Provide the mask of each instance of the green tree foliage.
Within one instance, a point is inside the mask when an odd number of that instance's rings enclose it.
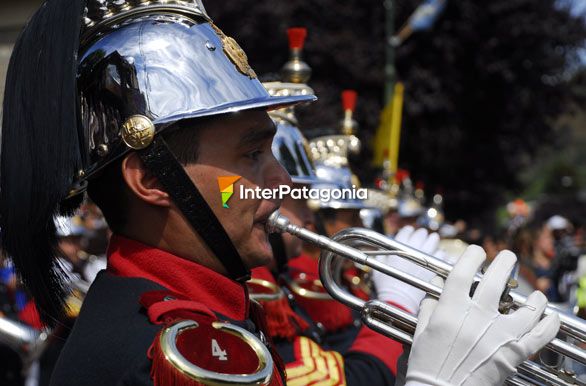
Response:
[[[410,169],[415,179],[423,180],[430,189],[441,186],[446,196],[446,208],[450,217],[468,217],[491,213],[506,190],[519,188],[518,172],[531,163],[540,146],[555,144],[553,121],[582,93],[573,91],[572,74],[581,63],[577,51],[585,45],[586,31],[583,15],[572,15],[568,8],[553,0],[451,0],[433,30],[414,35],[397,49],[397,71],[406,88],[400,166]],[[230,2],[206,2],[209,13],[222,28],[242,44],[259,74],[276,73],[288,57],[285,31],[288,26],[305,26],[310,30],[304,57],[315,71],[310,84],[320,98],[319,102],[303,109],[301,122],[307,133],[315,133],[315,128],[335,128],[342,116],[338,93],[345,88],[355,88],[359,93],[357,117],[366,149],[354,164],[362,175],[371,178],[368,168],[371,155],[368,145],[378,124],[384,84],[384,15],[383,0],[332,0],[261,2],[241,0]],[[418,4],[420,0],[400,0],[395,2],[396,26],[402,25]]]

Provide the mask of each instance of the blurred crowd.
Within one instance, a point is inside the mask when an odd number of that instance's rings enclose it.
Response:
[[[58,263],[71,288],[71,294],[67,300],[69,319],[60,324],[58,328],[49,334],[43,334],[44,329],[33,301],[29,296],[24,285],[19,279],[10,258],[3,256],[0,266],[0,323],[0,351],[0,385],[41,385],[48,384],[50,375],[72,325],[80,309],[84,295],[100,270],[106,268],[106,259],[105,255],[110,232],[98,207],[91,203],[87,203],[72,217],[59,217],[54,220],[58,238],[59,258]]]
[[[519,260],[519,281],[520,289],[523,293],[530,289],[536,289],[542,291],[551,303],[561,303],[572,309],[578,305],[578,293],[577,288],[580,277],[586,274],[585,265],[586,251],[584,241],[584,230],[581,224],[572,222],[566,218],[559,215],[554,215],[542,222],[529,222],[503,233],[499,236],[486,236],[483,241],[483,245],[492,258],[498,250],[509,249],[516,253]]]
[[[525,295],[529,294],[535,289],[542,291],[547,297],[550,303],[554,303],[570,311],[577,312],[578,308],[586,306],[586,297],[580,302],[584,295],[580,295],[580,278],[586,275],[586,246],[584,238],[584,229],[582,224],[557,214],[553,214],[549,218],[540,221],[521,216],[512,216],[507,226],[498,232],[483,232],[478,229],[467,229],[464,223],[456,237],[469,244],[478,244],[484,248],[490,261],[502,250],[507,249],[513,251],[517,255],[518,261],[517,277],[518,285],[517,291]]]

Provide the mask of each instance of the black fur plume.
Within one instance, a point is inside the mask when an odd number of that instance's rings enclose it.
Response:
[[[78,170],[82,169],[86,158],[78,122],[76,82],[78,44],[83,0],[47,0],[29,21],[19,37],[10,60],[5,90],[0,173],[0,209],[1,243],[4,253],[12,258],[17,270],[34,299],[44,321],[52,325],[63,315],[65,290],[61,271],[56,265],[55,260],[57,241],[53,219],[56,214],[71,211],[76,205],[70,201],[64,205],[64,200]]]

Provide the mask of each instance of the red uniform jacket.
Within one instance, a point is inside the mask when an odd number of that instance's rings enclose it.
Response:
[[[180,320],[189,319],[197,322],[197,327],[181,334],[176,345],[189,361],[206,370],[231,374],[247,373],[256,370],[258,361],[247,343],[217,329],[218,321],[227,321],[252,333],[265,343],[264,335],[260,329],[261,319],[249,302],[246,286],[231,280],[198,264],[115,234],[111,240],[108,252],[108,270],[100,273],[88,292],[80,313],[55,369],[51,383],[56,386],[81,385],[163,385],[171,384],[198,385],[196,381],[180,379],[181,375],[165,359],[159,344],[161,331]],[[284,381],[278,368],[281,359],[275,356],[271,385],[283,385]]]

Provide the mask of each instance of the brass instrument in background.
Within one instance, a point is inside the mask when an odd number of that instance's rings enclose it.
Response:
[[[22,366],[22,375],[26,378],[29,374],[32,364],[41,357],[47,347],[50,345],[53,332],[50,328],[46,328],[40,331],[20,321],[10,319],[4,316],[0,316],[0,345],[7,347],[19,356]],[[68,317],[74,318],[78,315],[81,305],[89,287],[89,283],[82,280],[78,280],[68,283],[71,287],[71,292],[66,300],[67,310]]]
[[[341,231],[330,239],[292,224],[277,211],[271,215],[267,222],[268,232],[287,232],[305,241],[319,246],[322,250],[320,258],[320,277],[323,285],[331,296],[342,303],[360,312],[364,324],[385,335],[406,344],[412,344],[413,335],[417,322],[417,317],[385,302],[374,300],[365,301],[351,294],[338,283],[343,262],[347,260],[370,267],[422,290],[431,296],[438,298],[441,294],[441,288],[378,261],[375,257],[382,255],[396,255],[430,270],[445,279],[451,271],[452,266],[442,261],[371,230],[362,228],[351,228]],[[586,342],[586,322],[570,314],[548,305],[544,314],[558,313],[561,325],[558,337],[548,344],[546,348],[586,365],[586,351],[559,338],[560,336],[574,339],[578,344]],[[507,379],[507,384],[519,386],[538,385],[586,385],[574,376],[570,371],[557,369],[528,360],[517,368],[518,372]],[[525,303],[526,298],[509,290],[514,286],[511,282],[502,297],[501,307],[507,310],[517,308]]]
[[[21,322],[15,321],[4,317],[0,317],[0,345],[5,345],[15,352],[21,359],[23,376],[27,376],[31,366],[35,360],[39,358],[48,344],[49,333],[46,331],[38,331],[31,327]]]

